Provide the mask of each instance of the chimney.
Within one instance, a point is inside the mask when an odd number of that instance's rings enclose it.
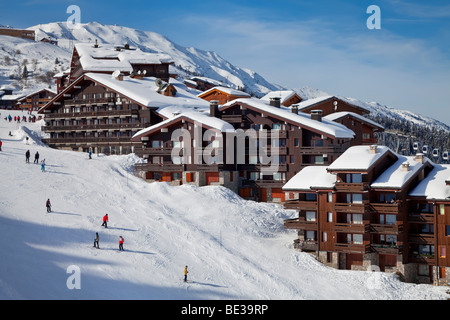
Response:
[[[291,108],[292,113],[297,114],[298,114],[299,110],[298,109],[298,105],[292,105]]]
[[[311,110],[311,119],[321,122],[322,122],[322,115],[323,111],[321,110]]]
[[[377,145],[371,145],[369,148],[369,154],[376,154],[378,151]]]
[[[410,166],[409,162],[405,161],[407,162],[402,163],[401,167],[401,171],[408,172],[410,170]]]
[[[130,47],[129,43],[125,43],[124,48],[124,49],[129,50],[130,48]]]
[[[122,81],[123,81],[123,77],[124,77],[123,73],[121,73],[117,75],[117,80]]]
[[[414,160],[417,162],[421,163],[422,164],[423,164],[425,159],[425,155],[422,153],[417,153]]]
[[[213,117],[220,118],[219,107],[219,101],[215,100],[211,100],[210,103],[210,117]]]
[[[280,108],[281,106],[281,101],[280,103],[281,98],[279,97],[273,97],[271,98],[270,99],[270,106],[277,107],[275,108]]]

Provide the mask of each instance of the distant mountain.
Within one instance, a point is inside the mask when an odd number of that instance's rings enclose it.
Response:
[[[146,52],[163,52],[169,54],[175,62],[175,65],[182,75],[200,75],[217,80],[236,88],[244,89],[248,92],[261,97],[270,91],[278,89],[280,87],[270,83],[258,74],[248,69],[235,66],[221,57],[217,53],[210,51],[206,51],[191,47],[184,47],[174,43],[162,35],[149,31],[142,31],[126,27],[111,25],[104,25],[94,22],[82,24],[77,28],[73,30],[68,29],[65,22],[58,22],[54,23],[42,24],[28,28],[35,31],[37,38],[49,37],[58,39],[58,45],[70,50],[76,42],[94,43],[96,40],[100,43],[122,45],[127,43]]]

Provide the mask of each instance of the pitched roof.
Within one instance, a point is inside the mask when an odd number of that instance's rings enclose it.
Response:
[[[293,113],[286,108],[279,108],[271,106],[258,99],[253,99],[244,98],[240,99],[236,99],[225,104],[219,110],[224,110],[236,104],[244,104],[251,108],[252,108],[261,112],[267,114],[277,117],[296,125],[314,130],[326,135],[336,138],[346,138],[351,139],[355,136],[354,132],[343,125],[336,122],[325,119],[322,121],[313,120],[309,114],[299,112],[298,114]]]
[[[260,99],[264,101],[269,102],[271,98],[280,98],[280,103],[282,104],[292,97],[296,95],[301,99],[301,98],[295,91],[291,90],[281,90],[277,91],[272,91],[268,93]]]
[[[303,169],[288,181],[282,188],[283,190],[287,191],[291,190],[306,191],[311,191],[315,189],[333,189],[336,182],[336,175],[328,172],[326,166],[308,166]]]
[[[198,93],[198,97],[205,96],[211,92],[212,92],[217,90],[233,96],[237,96],[244,97],[242,96],[248,97],[246,96],[250,97],[250,94],[249,94],[245,92],[227,87],[219,86],[217,86],[210,89],[199,94]]]
[[[450,186],[446,184],[446,181],[449,180],[450,174],[450,165],[446,165],[434,164],[434,169],[409,193],[409,196],[416,197],[425,197],[430,200],[450,200]]]
[[[328,115],[323,118],[325,118],[333,121],[337,121],[338,120],[348,116],[351,117],[355,118],[360,121],[366,123],[370,125],[378,128],[384,130],[384,127],[374,121],[363,116],[353,112],[349,112],[345,111],[343,112],[336,112]]]
[[[384,146],[376,146],[377,152],[372,154],[369,149],[373,146],[365,146],[353,146],[348,149],[328,167],[328,171],[368,171],[378,161],[389,153],[394,154],[388,147]]]
[[[133,70],[131,64],[154,64],[171,63],[172,59],[169,55],[162,53],[154,53],[144,52],[140,49],[126,50],[122,50],[118,51],[113,45],[101,44],[96,47],[90,43],[79,43],[74,46],[80,58],[81,67],[86,71],[105,72],[112,72],[118,70],[125,72],[132,72]]]

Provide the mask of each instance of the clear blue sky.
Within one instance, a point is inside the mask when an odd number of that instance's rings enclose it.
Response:
[[[23,28],[42,23],[66,21],[69,16],[66,12],[68,6],[74,4],[81,8],[81,23],[96,21],[103,24],[114,24],[161,33],[179,45],[215,51],[235,65],[251,69],[259,73],[269,81],[293,88],[308,86],[321,89],[333,94],[358,98],[365,101],[375,101],[397,108],[406,109],[436,118],[450,125],[450,7],[450,2],[446,0],[419,1],[415,0],[323,0],[309,1],[293,0],[265,1],[228,0],[218,1],[175,0],[169,1],[84,1],[47,0],[11,1],[0,0],[0,24]],[[368,30],[366,22],[371,15],[365,12],[370,5],[378,5],[381,11],[381,30]]]

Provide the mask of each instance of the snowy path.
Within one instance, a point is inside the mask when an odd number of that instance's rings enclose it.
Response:
[[[0,299],[303,299],[447,299],[446,288],[401,283],[391,274],[346,271],[331,269],[320,264],[309,254],[295,252],[291,247],[296,232],[283,230],[283,220],[291,215],[277,205],[245,201],[225,188],[215,187],[196,188],[191,186],[171,187],[163,183],[148,184],[132,175],[132,165],[137,159],[133,156],[95,156],[89,161],[87,154],[50,149],[39,143],[41,121],[34,124],[24,123],[20,125],[2,120],[8,114],[22,114],[1,109],[0,134],[3,146],[0,156],[0,178],[2,185],[0,196],[0,233],[3,239],[0,249]],[[68,277],[67,268],[72,265],[79,266],[81,273],[81,290],[68,290],[66,283]],[[41,172],[40,166],[32,163],[36,150],[47,163],[46,172]],[[194,283],[182,283],[184,265],[189,265],[189,277]],[[110,218],[109,229],[101,228],[102,218],[107,212]],[[125,237],[124,252],[118,252],[118,236]],[[100,250],[92,248],[96,231],[100,236]],[[54,211],[46,214],[45,202],[49,197]],[[25,163],[25,152],[29,149],[31,153],[30,165]],[[25,138],[26,134],[31,138],[27,146]],[[10,130],[14,137],[7,137]]]

